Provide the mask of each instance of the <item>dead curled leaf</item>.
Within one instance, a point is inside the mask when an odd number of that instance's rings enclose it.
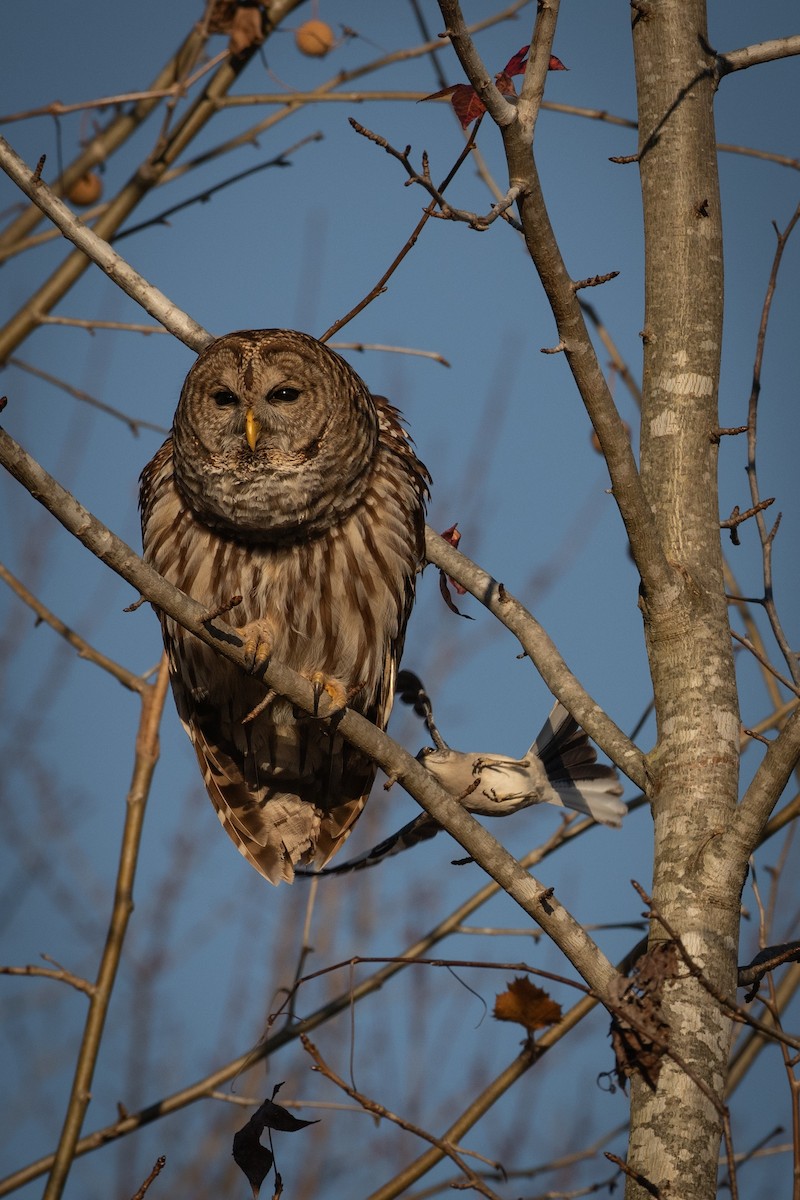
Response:
[[[459,596],[466,594],[466,589],[455,580],[447,576],[445,572],[440,569],[440,591],[443,599],[449,610],[455,614],[471,620],[475,618],[461,612],[454,603],[450,594],[451,586]],[[457,527],[457,522],[439,535],[446,541],[455,548],[457,548],[462,536]]]
[[[237,57],[251,47],[261,45],[264,40],[264,32],[262,6],[259,0],[217,0],[209,18],[209,33],[227,33],[229,37],[229,49],[232,57]]]
[[[262,1145],[260,1139],[265,1129],[286,1132],[293,1132],[319,1122],[301,1120],[295,1117],[286,1109],[275,1103],[273,1099],[266,1099],[244,1126],[234,1134],[232,1152],[234,1160],[246,1176],[250,1183],[254,1199],[257,1200],[261,1185],[275,1162],[272,1150]],[[282,1084],[277,1084],[273,1090],[273,1097],[277,1094]],[[276,1188],[280,1178],[276,1170]]]
[[[656,1088],[662,1060],[670,1035],[670,1028],[661,1011],[664,984],[675,976],[679,956],[675,944],[670,941],[658,944],[640,958],[627,978],[619,977],[611,988],[614,1005],[610,1031],[616,1062],[616,1074],[619,1085],[625,1090],[627,1079],[638,1073],[652,1090]]]
[[[497,995],[493,1014],[496,1020],[512,1021],[520,1024],[530,1032],[555,1024],[561,1018],[562,1012],[560,1005],[553,1001],[545,991],[523,976],[511,982],[505,992]]]

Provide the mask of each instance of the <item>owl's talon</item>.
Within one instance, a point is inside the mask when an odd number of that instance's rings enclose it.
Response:
[[[350,698],[350,694],[343,684],[333,677],[327,675],[321,671],[317,671],[310,678],[312,686],[314,699],[313,708],[313,716],[318,717],[319,703],[323,693],[327,693],[331,700],[333,705],[331,712],[325,715],[331,716],[344,710],[347,706]]]
[[[248,662],[251,672],[258,672],[266,666],[273,652],[274,646],[274,637],[271,622],[264,620],[255,620],[237,629],[237,633],[243,643],[243,650]]]

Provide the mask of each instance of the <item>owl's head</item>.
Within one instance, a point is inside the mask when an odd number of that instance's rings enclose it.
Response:
[[[199,356],[184,383],[172,430],[176,484],[198,518],[210,526],[245,540],[279,541],[313,534],[337,523],[356,505],[366,486],[378,446],[378,416],[367,387],[343,359],[309,335],[288,330],[272,329],[234,332],[216,340]]]

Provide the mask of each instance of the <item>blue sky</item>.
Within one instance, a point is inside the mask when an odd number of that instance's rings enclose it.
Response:
[[[555,640],[571,668],[625,730],[634,727],[650,696],[633,565],[587,420],[562,358],[539,353],[557,340],[538,282],[516,234],[498,222],[485,234],[433,220],[388,287],[337,339],[435,350],[451,363],[371,351],[347,355],[371,388],[400,405],[434,480],[429,522],[440,531],[458,520],[465,549],[527,604]],[[321,131],[324,137],[295,151],[287,168],[271,168],[118,244],[138,270],[212,332],[280,324],[319,334],[368,292],[410,234],[426,201],[391,158],[350,130],[349,115],[446,175],[464,142],[448,105],[379,102],[308,105],[246,146],[151,194],[133,217],[136,223]],[[205,798],[191,749],[169,707],[144,838],[135,913],[86,1128],[114,1121],[117,1100],[131,1110],[200,1077],[259,1040],[275,991],[292,978],[307,901],[302,885],[273,891],[232,851]],[[3,713],[2,961],[25,964],[44,952],[75,971],[93,973],[103,939],[133,751],[137,701],[61,642],[4,589],[0,593],[6,686]],[[467,1095],[516,1053],[517,1029],[496,1025],[452,976],[417,968],[358,1009],[355,1061],[360,1088],[438,1132]],[[608,160],[635,151],[634,131],[546,110],[537,125],[537,159],[556,234],[574,278],[620,270],[618,279],[589,295],[634,374],[639,376],[643,293],[638,171]],[[30,1],[4,15],[3,113],[145,88],[200,12],[189,0],[119,5]],[[458,602],[473,622],[449,614],[428,569],[409,630],[404,663],[427,681],[444,736],[459,748],[523,753],[552,703],[546,688],[509,634],[467,596]],[[138,547],[137,477],[161,440],[99,413],[13,365],[3,372],[4,426],[116,533]],[[149,609],[123,614],[134,597],[10,480],[2,479],[2,558],[51,609],[103,651],[141,672],[159,659],[159,628]],[[453,846],[444,837],[371,873],[322,883],[312,923],[315,968],[361,953],[394,954],[481,885],[476,868],[450,868]],[[734,153],[720,154],[726,253],[726,325],[720,409],[723,425],[744,423],[758,323],[775,241],[798,201],[798,170]],[[582,1097],[581,1145],[625,1119],[625,1101],[594,1086],[612,1061],[602,1014],[569,1052],[563,1045],[471,1134],[466,1144],[510,1165],[530,1164],[577,1147],[564,1115]],[[53,982],[5,980],[5,1071],[14,1136],[0,1155],[5,1172],[56,1144],[84,1000]],[[168,427],[192,353],[169,337],[43,326],[18,350],[18,357],[141,419]],[[770,324],[760,409],[760,484],[784,515],[774,554],[776,599],[795,645],[800,482],[796,468],[798,242],[787,248]],[[228,1132],[243,1115],[208,1102],[76,1164],[66,1195],[132,1194],[162,1148],[170,1159],[172,1195],[202,1195],[202,1180],[224,1178],[231,1196],[247,1185],[225,1176]],[[554,49],[570,70],[548,77],[547,100],[635,117],[628,5],[563,0]],[[650,881],[650,822],[642,810],[619,833],[597,828],[538,869],[582,922],[632,921],[641,909],[628,880]],[[298,55],[290,32],[278,32],[236,85],[240,93],[311,89],[337,72],[421,40],[410,5],[321,3],[320,17],[358,31],[322,62]],[[718,141],[798,157],[798,62],[787,59],[724,79],[716,103]],[[365,1194],[422,1147],[358,1114],[323,1114],[330,1195]],[[720,52],[797,31],[792,0],[717,0],[709,5],[710,41]],[[46,152],[45,178],[69,160],[101,115],[10,122],[0,131],[31,165]],[[296,1046],[240,1082],[240,1093],[263,1096],[285,1078],[284,1097],[335,1100]],[[529,961],[562,972],[563,959],[528,936],[453,936],[440,952],[458,958]],[[143,314],[93,268],[54,310],[64,316],[138,322]],[[28,298],[65,253],[54,240],[3,265],[2,320]],[[413,801],[379,787],[348,849],[364,849],[415,814]],[[480,36],[478,46],[494,71],[530,38],[532,6]],[[491,829],[519,855],[558,828],[558,812],[531,810]],[[748,505],[742,441],[728,438],[721,448],[720,515]],[[429,59],[400,62],[361,81],[367,90],[437,90]],[[102,175],[111,197],[154,145],[159,123],[153,117]],[[279,1144],[294,1200],[319,1169],[306,1134]],[[193,156],[263,119],[263,107],[222,112],[192,147]],[[746,595],[761,588],[755,529],[748,525],[728,558]],[[789,1117],[782,1093],[740,1125],[740,1150]],[[767,714],[770,700],[751,663],[741,664],[743,721],[747,725]],[[455,204],[486,212],[491,198],[469,162],[451,187]],[[352,1031],[346,1017],[318,1037],[336,1069],[346,1073]],[[473,919],[483,926],[522,927],[512,902],[499,897]],[[466,969],[462,976],[491,1005],[508,974]],[[419,722],[397,710],[391,731],[414,752],[424,740]],[[502,180],[500,139],[486,122],[478,142],[491,170]],[[597,934],[605,953],[619,958],[637,934],[616,929]],[[327,979],[303,991],[299,1011],[308,1013],[335,985]],[[616,379],[620,410],[637,435],[636,405]],[[210,1165],[190,1152],[194,1139],[221,1146]],[[462,78],[453,52],[438,54],[448,82]],[[786,1180],[786,1159],[779,1156],[758,1181]],[[1,180],[0,210],[9,213],[18,195]],[[778,911],[794,913],[797,901],[787,880]],[[442,24],[435,4],[421,4],[434,34]],[[742,937],[747,957],[755,946],[753,920]],[[485,16],[490,6],[471,3],[467,19]],[[777,862],[777,844],[762,855],[763,867]]]

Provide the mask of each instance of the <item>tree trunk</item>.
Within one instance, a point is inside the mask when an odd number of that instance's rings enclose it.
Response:
[[[739,715],[723,579],[717,495],[717,405],[723,305],[722,233],[713,116],[714,58],[707,45],[705,0],[648,0],[633,7],[633,33],[639,112],[639,153],[646,248],[646,277],[641,464],[642,480],[672,577],[671,586],[643,593],[641,603],[657,713],[657,744],[647,760],[655,830],[655,857],[650,948],[670,938],[658,915],[679,935],[685,949],[719,993],[734,998],[740,902],[745,863],[724,857],[721,835],[730,824],[737,803]],[[669,1024],[669,1046],[654,1090],[638,1077],[633,1080],[629,1167],[671,1198],[714,1197],[731,1024],[719,1004],[676,955],[676,966],[664,986],[662,1015]],[[629,1176],[627,1196],[639,1200],[653,1193]]]

